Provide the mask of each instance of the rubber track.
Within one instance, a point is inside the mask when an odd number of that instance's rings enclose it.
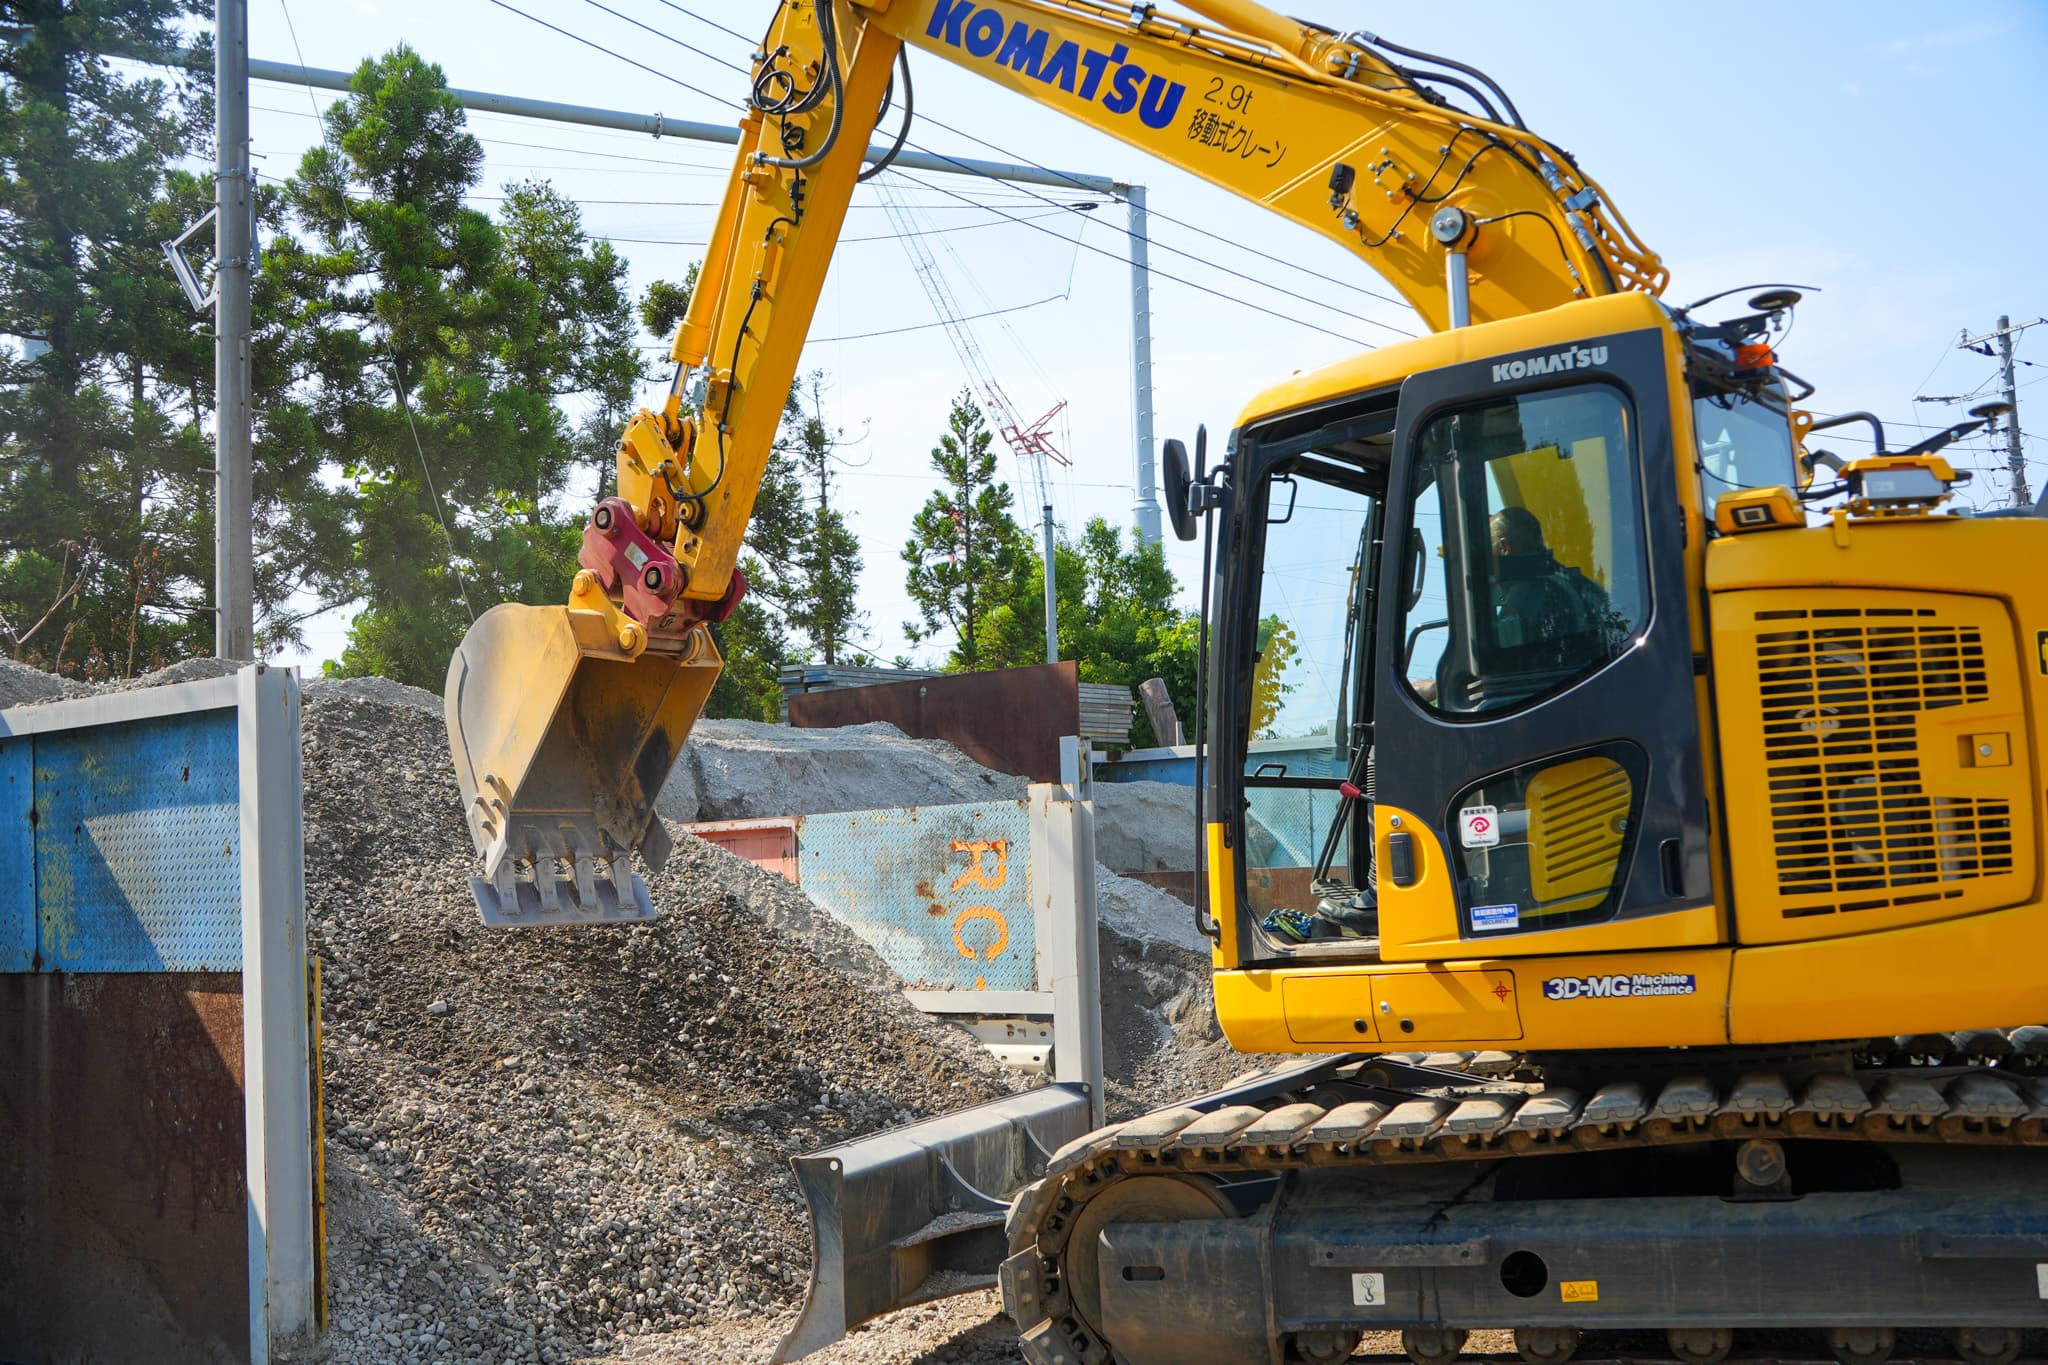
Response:
[[[1822,1075],[1796,1085],[1771,1072],[1752,1073],[1726,1086],[1687,1076],[1657,1085],[1618,1080],[1589,1093],[1488,1078],[1513,1070],[1517,1057],[1504,1053],[1400,1055],[1399,1061],[1462,1074],[1399,1099],[1225,1107],[1207,1112],[1187,1107],[1166,1108],[1086,1134],[1055,1153],[1043,1178],[1017,1194],[1006,1223],[1010,1254],[999,1273],[1005,1307],[1020,1329],[1020,1348],[1032,1365],[1110,1365],[1110,1351],[1073,1310],[1060,1275],[1067,1235],[1082,1204],[1123,1177],[1146,1175],[1242,1175],[1310,1169],[1480,1160],[1755,1138],[2048,1146],[2048,1078],[2006,1068],[2038,1066],[2048,1028],[1880,1040],[1862,1052],[1920,1064],[1848,1075]],[[1925,1065],[1974,1057],[1976,1065]]]

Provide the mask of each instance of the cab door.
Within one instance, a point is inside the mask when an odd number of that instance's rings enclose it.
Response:
[[[1711,900],[1709,838],[1663,336],[1648,330],[1412,375],[1401,389],[1381,585],[1375,826],[1382,958],[1413,960],[1663,947],[1720,941],[1721,927]]]

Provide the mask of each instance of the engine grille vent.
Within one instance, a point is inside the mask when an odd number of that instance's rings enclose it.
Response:
[[[1962,895],[1957,884],[2013,871],[2013,839],[2008,801],[1927,794],[1919,761],[1919,718],[1927,712],[1984,700],[1989,695],[1982,633],[1977,627],[1944,621],[1927,607],[1757,611],[1757,641],[1765,762],[1778,884],[1787,918],[1909,905]]]

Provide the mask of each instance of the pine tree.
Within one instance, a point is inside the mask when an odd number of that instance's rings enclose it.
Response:
[[[824,415],[822,371],[809,376],[809,407],[804,407],[800,393],[793,394],[794,411],[789,443],[798,470],[814,491],[796,551],[787,619],[790,626],[808,638],[810,649],[827,665],[836,665],[867,618],[857,605],[862,550],[842,511],[832,505],[833,467],[842,432],[829,426]]]
[[[204,88],[133,76],[102,53],[176,46],[178,21],[209,10],[203,0],[14,0],[0,9],[11,28],[0,48],[0,312],[0,331],[26,342],[23,355],[0,358],[0,649],[47,668],[96,677],[130,673],[207,650],[212,634],[205,587],[211,568],[206,412],[211,396],[210,352],[162,261],[159,244],[204,210],[205,183],[167,170],[211,120]]]
[[[272,363],[307,378],[284,394],[259,433],[258,461],[316,459],[347,480],[343,516],[329,519],[348,539],[341,552],[318,557],[308,583],[326,602],[360,604],[338,672],[375,673],[436,687],[469,616],[503,599],[559,603],[573,574],[587,494],[568,500],[574,472],[593,457],[563,412],[562,401],[580,395],[617,408],[639,378],[623,264],[604,243],[589,242],[575,206],[542,184],[511,186],[497,221],[463,203],[480,178],[482,153],[440,71],[404,47],[356,69],[348,96],[328,109],[323,144],[307,153],[284,198],[306,241],[280,236],[265,253],[265,273],[279,293]]]
[[[908,569],[906,586],[921,620],[904,624],[905,636],[918,643],[950,628],[956,640],[949,662],[966,670],[982,666],[978,636],[986,614],[1002,602],[1004,588],[1030,554],[1029,540],[1010,514],[1013,498],[1008,485],[996,479],[992,435],[970,390],[963,390],[953,401],[946,430],[931,453],[931,462],[948,487],[932,495],[913,518],[912,533],[901,554]]]

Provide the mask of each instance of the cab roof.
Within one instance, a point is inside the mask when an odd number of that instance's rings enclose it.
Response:
[[[1507,356],[1651,328],[1667,329],[1672,326],[1669,310],[1653,296],[1638,291],[1575,301],[1534,314],[1435,333],[1409,341],[1382,346],[1313,370],[1300,371],[1255,395],[1238,416],[1238,427],[1339,396],[1395,385],[1408,375],[1464,362]]]

